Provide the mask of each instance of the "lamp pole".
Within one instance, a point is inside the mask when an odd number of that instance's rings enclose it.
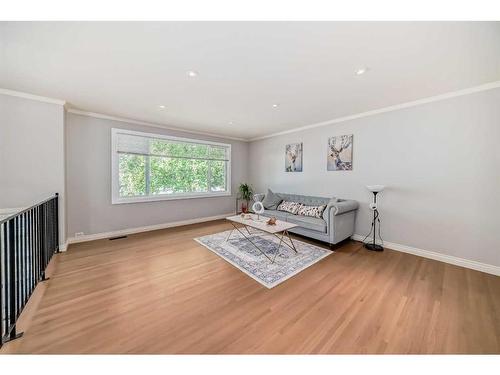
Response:
[[[378,219],[379,215],[379,213],[377,207],[376,202],[378,191],[371,191],[374,195],[373,206],[373,219],[372,223],[373,233],[373,238],[372,243],[365,243],[365,248],[372,251],[382,251],[385,249],[380,245],[376,244],[376,223]]]

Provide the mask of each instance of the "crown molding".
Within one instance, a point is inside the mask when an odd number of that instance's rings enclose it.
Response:
[[[84,116],[152,127],[181,132],[237,141],[247,142],[251,142],[302,131],[357,119],[384,113],[412,107],[462,96],[493,89],[500,88],[500,81],[496,81],[477,86],[421,99],[351,115],[316,123],[311,124],[292,129],[252,138],[244,138],[225,136],[225,135],[199,131],[191,130],[183,128],[166,126],[159,124],[132,119],[108,115],[99,113],[80,110],[73,108],[67,108],[67,102],[63,100],[30,94],[18,91],[0,88],[0,94],[28,99],[52,104],[61,105],[66,108],[67,112]]]
[[[138,120],[114,116],[93,112],[84,111],[72,108],[68,108],[66,112],[70,113],[90,117],[114,121],[122,122],[139,125],[158,128],[175,131],[187,133],[207,136],[222,139],[226,139],[245,142],[248,142],[248,139],[242,138],[232,137],[219,134],[204,132],[186,129],[182,128],[165,126],[160,124],[147,122]]]
[[[289,134],[315,128],[343,122],[389,112],[421,105],[453,98],[493,89],[500,87],[500,81],[493,82],[473,87],[456,91],[425,98],[395,105],[360,113],[338,118],[317,123],[311,124],[288,130],[248,139],[249,142],[257,141],[282,135]]]
[[[41,96],[31,94],[18,91],[11,90],[2,88],[0,88],[0,94],[10,96],[22,98],[41,102],[59,105],[65,106],[66,105],[66,101],[58,99]]]

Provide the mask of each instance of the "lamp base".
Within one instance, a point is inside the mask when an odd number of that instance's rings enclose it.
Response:
[[[372,251],[383,251],[384,249],[383,247],[377,244],[369,243],[365,244],[364,243],[364,247],[369,250]]]

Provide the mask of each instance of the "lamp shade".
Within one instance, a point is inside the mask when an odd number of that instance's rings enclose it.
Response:
[[[384,190],[385,188],[385,186],[383,185],[368,185],[366,186],[368,190],[374,193],[378,193]]]

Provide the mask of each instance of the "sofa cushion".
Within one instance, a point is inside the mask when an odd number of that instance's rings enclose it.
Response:
[[[287,221],[287,218],[289,214],[286,212],[274,210],[265,210],[263,214],[262,215],[269,217],[276,217],[278,220]]]
[[[278,206],[281,202],[283,199],[278,195],[274,193],[269,189],[268,189],[267,193],[264,198],[262,202],[264,208],[272,210],[276,210]]]
[[[277,209],[280,211],[284,211],[296,215],[301,206],[301,204],[296,202],[286,201],[284,201],[279,204]]]
[[[327,233],[327,224],[325,220],[318,218],[311,217],[307,216],[288,215],[287,220],[288,222],[296,224],[304,228],[320,232]]]

